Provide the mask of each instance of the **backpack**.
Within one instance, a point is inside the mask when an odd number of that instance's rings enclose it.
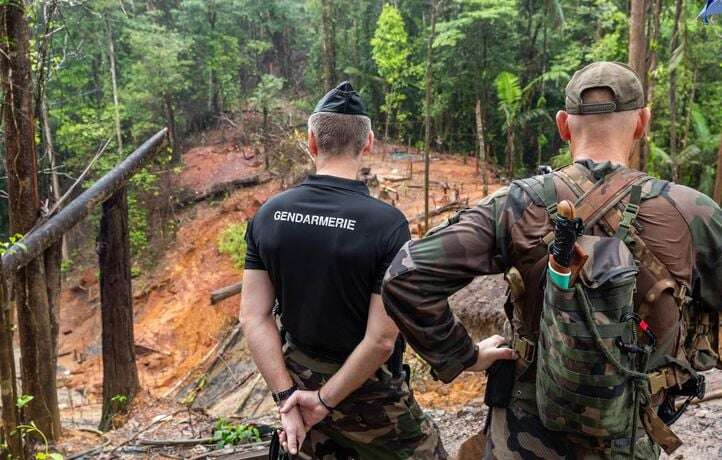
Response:
[[[559,288],[546,274],[536,350],[536,402],[541,422],[547,429],[568,433],[571,438],[596,439],[600,445],[634,456],[634,444],[644,431],[669,454],[682,444],[668,426],[683,412],[674,405],[675,395],[689,396],[683,410],[692,398],[704,395],[704,378],[696,371],[709,369],[717,363],[714,342],[709,340],[717,331],[713,323],[714,312],[701,312],[699,304],[694,302],[684,286],[679,286],[666,268],[636,233],[634,223],[642,196],[642,187],[650,178],[644,173],[621,168],[594,184],[583,166],[574,165],[558,172],[516,182],[537,201],[543,203],[552,222],[557,218],[557,198],[554,177],[559,178],[578,198],[575,208],[587,231],[598,223],[605,229],[607,236],[583,235],[576,241],[588,256],[576,283],[568,289]],[[655,282],[642,301],[652,303],[665,291],[670,290],[683,314],[680,321],[686,322],[687,337],[675,356],[664,356],[663,365],[651,369],[648,360],[655,347],[655,336],[634,310],[639,266],[644,266],[655,276]],[[658,412],[652,403],[653,397],[666,390],[667,398]],[[550,246],[554,236],[553,231],[543,239]],[[626,205],[621,202],[629,195]]]

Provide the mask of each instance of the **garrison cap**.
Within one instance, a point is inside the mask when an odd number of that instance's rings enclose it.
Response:
[[[360,96],[348,81],[344,81],[335,88],[326,93],[317,104],[313,113],[325,112],[368,116]]]
[[[599,61],[588,65],[576,72],[566,87],[566,111],[571,114],[581,115],[619,112],[643,108],[645,104],[645,94],[640,77],[628,65],[616,62]],[[614,93],[614,101],[583,104],[582,96],[583,91],[595,88],[607,88]]]

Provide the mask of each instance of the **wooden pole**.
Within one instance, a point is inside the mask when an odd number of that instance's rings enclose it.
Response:
[[[0,391],[2,407],[2,425],[0,429],[0,440],[6,444],[6,449],[0,448],[0,459],[21,459],[25,458],[21,436],[12,434],[18,425],[19,417],[17,406],[17,394],[15,360],[13,341],[15,327],[13,321],[12,309],[8,297],[5,278],[0,271]]]
[[[130,247],[128,225],[128,208],[126,190],[123,188],[110,197],[103,205],[97,249],[99,257],[102,330],[103,384],[103,396],[102,413],[99,429],[104,431],[115,427],[114,416],[125,411],[137,393],[140,387],[135,357],[130,259]]]

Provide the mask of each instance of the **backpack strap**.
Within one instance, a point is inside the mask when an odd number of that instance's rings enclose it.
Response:
[[[679,285],[664,264],[651,251],[633,228],[632,224],[639,210],[642,185],[652,178],[641,172],[621,168],[601,181],[595,183],[584,166],[575,164],[556,173],[577,198],[577,215],[583,219],[587,231],[594,223],[599,223],[608,235],[622,237],[638,261],[650,271],[656,281],[641,301],[650,306],[665,290],[671,290],[680,309],[683,305],[687,294],[687,286]],[[629,193],[631,198],[623,209],[620,202]],[[596,203],[600,208],[600,212],[595,212],[591,203]],[[597,195],[607,195],[607,199]]]
[[[630,198],[624,210],[622,219],[617,229],[615,236],[626,243],[628,242],[629,231],[634,219],[636,219],[639,210],[639,206],[641,199],[641,185],[637,184],[631,185]]]

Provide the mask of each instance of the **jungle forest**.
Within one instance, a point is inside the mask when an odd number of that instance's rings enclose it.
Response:
[[[536,174],[540,166],[559,168],[572,162],[569,148],[556,131],[555,114],[565,106],[564,88],[576,71],[595,60],[627,63],[640,75],[652,115],[650,129],[634,149],[630,165],[655,177],[690,186],[722,204],[722,18],[700,15],[707,0],[0,0],[0,66],[3,98],[0,143],[0,229],[2,260],[0,291],[2,422],[0,426],[0,458],[73,459],[96,458],[267,458],[269,430],[279,423],[270,393],[251,359],[237,320],[247,222],[269,197],[300,182],[314,170],[306,145],[307,120],[320,96],[343,81],[351,81],[366,105],[378,143],[360,171],[374,196],[403,210],[414,238],[513,180]],[[448,438],[447,449],[463,458],[464,442],[482,429],[484,376],[463,375],[451,386],[431,378],[427,364],[409,352],[417,398]],[[491,277],[475,281],[453,307],[475,339],[499,330],[503,318],[504,279]],[[686,431],[686,459],[719,456],[719,440],[703,433],[722,433],[722,403],[713,400],[680,419]],[[707,377],[712,389],[722,388],[720,373]]]

